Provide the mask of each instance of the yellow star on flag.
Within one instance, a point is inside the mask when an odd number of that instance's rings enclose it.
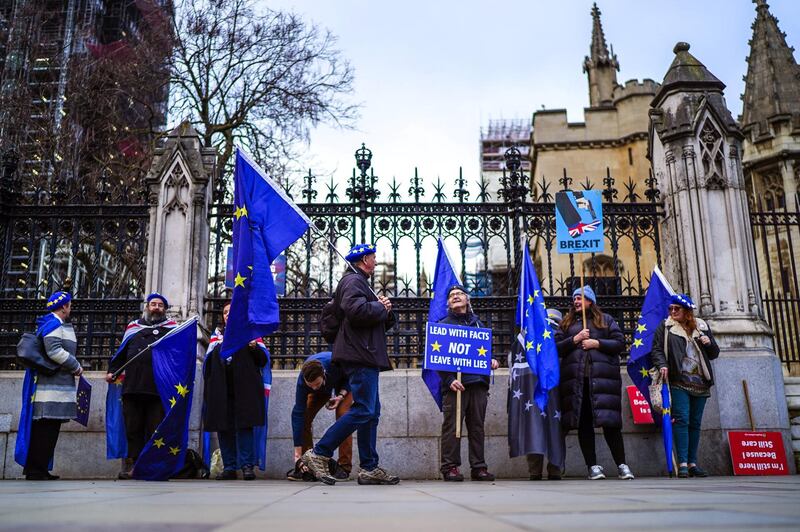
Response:
[[[533,293],[533,297],[535,298],[539,296],[539,290],[537,290],[535,289]]]
[[[643,344],[642,339],[640,338],[635,338],[633,342],[633,347],[641,347]]]
[[[551,336],[551,331],[546,329],[543,333],[543,338],[545,339],[549,339]]]
[[[244,287],[244,282],[247,278],[242,276],[241,275],[238,271],[237,274],[235,278],[235,284],[234,288],[239,286]]]
[[[177,392],[181,397],[185,397],[188,393],[189,391],[188,387],[184,386],[180,383],[174,386],[176,388]]]
[[[433,351],[440,352],[441,344],[438,343],[438,341],[435,341],[431,346],[433,350]]]
[[[180,451],[180,447],[170,447],[170,451],[169,449],[170,454],[177,456],[178,455]]]
[[[247,216],[248,214],[246,207],[246,206],[242,205],[241,207],[237,207],[237,208],[234,212],[234,214],[237,220],[241,218],[243,216]]]
[[[527,300],[529,304],[532,304],[534,301],[534,297],[530,295],[529,295]]]
[[[155,447],[160,449],[161,447],[165,445],[163,438],[158,438],[153,441],[153,444]]]
[[[177,402],[177,400],[173,397],[172,396],[169,400],[169,401],[171,408],[175,406]]]
[[[537,343],[536,350],[537,353],[540,353],[542,346],[542,344],[541,343]]]
[[[671,414],[671,409],[669,408],[665,408],[663,409],[662,410],[662,415],[667,415]]]
[[[487,349],[486,349],[482,346],[480,346],[477,351],[479,356],[486,356]]]
[[[645,324],[638,324],[637,327],[637,332],[640,333],[644,332],[646,331],[646,327]]]
[[[649,376],[648,370],[646,368],[642,367],[639,371],[643,378],[644,376],[645,378]]]
[[[533,342],[531,341],[527,341],[526,346],[526,350],[529,350],[533,348]]]

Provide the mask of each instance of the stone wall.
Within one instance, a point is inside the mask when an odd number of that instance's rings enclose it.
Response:
[[[379,450],[382,464],[405,479],[437,478],[438,470],[441,417],[423,384],[418,370],[395,370],[381,375],[382,416],[379,432]],[[94,388],[89,429],[71,422],[64,426],[56,451],[55,472],[66,478],[113,478],[119,469],[119,461],[105,459],[104,415],[106,385],[100,372],[87,375]],[[297,373],[292,371],[274,371],[270,403],[267,478],[281,478],[293,464],[290,417]],[[486,458],[491,470],[502,478],[527,477],[525,459],[508,457],[506,404],[508,372],[500,369],[496,375],[491,389],[486,425]],[[0,372],[0,470],[2,478],[21,478],[22,470],[13,460],[20,405],[22,374],[17,372]],[[661,475],[665,473],[661,436],[652,426],[633,426],[626,395],[623,394],[624,431],[628,463],[636,474],[642,476]],[[715,393],[706,410],[700,455],[700,462],[715,475],[731,474],[730,457],[725,433],[720,428],[720,408],[717,398],[742,392],[728,389],[725,393]],[[568,436],[567,475],[584,476],[585,470],[576,437],[574,433]],[[772,377],[761,375],[762,382],[751,382],[750,392],[756,405],[760,392],[773,393]],[[598,432],[597,440],[598,458],[607,471],[616,471],[602,436]],[[195,393],[191,426],[191,445],[197,449],[200,396]],[[333,421],[333,414],[323,410],[318,417],[314,429],[317,436]],[[747,429],[746,414],[724,413],[742,420],[741,429]],[[757,412],[756,425],[762,430],[774,428],[759,421]],[[462,462],[467,465],[466,441],[462,447]],[[623,369],[623,386],[631,384]],[[791,455],[791,441],[787,435],[785,445]]]

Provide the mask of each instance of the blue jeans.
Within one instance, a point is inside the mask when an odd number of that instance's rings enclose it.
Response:
[[[220,449],[222,455],[224,470],[229,471],[234,471],[245,466],[254,466],[256,461],[255,455],[254,438],[254,433],[252,427],[218,432],[218,437]]]
[[[362,366],[349,366],[346,371],[353,399],[353,404],[348,412],[341,417],[331,426],[317,443],[312,452],[318,455],[330,458],[343,441],[356,430],[361,470],[371,471],[378,466],[379,460],[376,446],[377,440],[377,430],[380,413],[379,388],[379,369]]]
[[[700,437],[700,430],[703,413],[707,398],[694,396],[679,388],[671,387],[671,414],[674,421],[673,428],[674,439],[678,457],[678,463],[697,463],[697,453]]]

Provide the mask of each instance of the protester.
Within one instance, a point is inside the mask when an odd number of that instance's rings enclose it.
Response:
[[[678,477],[707,477],[707,472],[697,465],[697,456],[703,412],[711,387],[714,383],[710,361],[717,358],[720,350],[706,322],[694,316],[695,305],[689,295],[672,295],[669,307],[669,317],[660,324],[654,333],[651,356],[652,364],[658,368],[670,387],[671,399],[670,403],[674,437],[678,458]]]
[[[295,403],[292,412],[292,422],[295,468],[287,473],[288,480],[303,480],[303,468],[300,462],[301,455],[313,447],[313,438],[312,427],[314,419],[323,406],[329,410],[335,410],[337,420],[349,411],[353,403],[352,395],[349,391],[346,375],[340,366],[332,364],[332,352],[326,351],[309,357],[304,363],[296,384]],[[332,474],[336,480],[348,480],[352,469],[352,436],[347,436],[340,445],[338,451],[338,462],[331,460]]]
[[[223,464],[223,471],[216,476],[216,480],[237,480],[237,470],[242,469],[243,480],[255,480],[254,467],[256,463],[254,428],[265,424],[265,413],[264,390],[261,370],[267,363],[267,355],[254,340],[223,360],[221,353],[222,342],[218,341],[206,358],[203,368],[204,388],[203,422],[205,431],[217,433]],[[223,328],[216,331],[217,338],[221,339],[227,326],[230,307],[229,301],[223,308]]]
[[[379,386],[379,372],[391,369],[386,346],[386,331],[394,325],[391,300],[383,296],[376,296],[367,282],[376,267],[376,246],[367,244],[360,244],[353,247],[346,257],[352,268],[347,271],[339,282],[335,295],[335,301],[342,318],[341,325],[334,343],[332,360],[334,364],[339,364],[345,372],[353,398],[353,407],[329,428],[313,449],[308,450],[302,457],[303,464],[322,481],[327,484],[335,484],[336,480],[329,472],[329,459],[346,438],[356,430],[360,463],[358,484],[397,484],[400,479],[379,466],[379,457],[377,451],[377,431],[380,413]]]
[[[519,348],[517,353],[513,353],[509,364],[510,372],[508,401],[509,425],[508,437],[511,457],[525,455],[529,473],[529,480],[542,480],[545,458],[547,458],[547,480],[560,480],[565,465],[566,449],[561,427],[561,404],[558,387],[552,388],[548,393],[547,405],[543,413],[533,399],[538,377],[531,371],[523,352]],[[547,309],[548,322],[554,331],[561,322],[562,315],[557,309]],[[515,342],[515,347],[520,345]]]
[[[106,381],[110,384],[114,382],[114,374],[126,364],[122,381],[122,400],[124,423],[127,445],[127,455],[122,470],[117,477],[121,479],[130,479],[135,461],[163,419],[164,412],[153,374],[152,355],[150,349],[145,349],[177,326],[176,322],[167,318],[166,312],[169,307],[167,299],[155,291],[147,296],[142,318],[132,322],[126,327],[121,347],[110,361]]]
[[[589,472],[588,478],[594,480],[606,478],[602,467],[597,463],[594,428],[602,426],[604,436],[618,469],[618,476],[622,479],[633,479],[634,475],[626,463],[622,432],[620,354],[624,347],[624,336],[614,319],[597,307],[595,292],[588,286],[584,286],[582,298],[580,287],[573,292],[573,305],[555,333],[559,354],[562,358],[560,388],[562,403],[562,427],[565,432],[577,428],[580,446]],[[587,323],[583,324],[582,311],[585,307]]]
[[[461,463],[461,439],[455,436],[457,424],[465,422],[468,435],[468,444],[471,479],[477,481],[495,481],[495,476],[489,472],[484,455],[484,427],[490,382],[489,376],[463,373],[459,381],[455,372],[438,371],[441,382],[443,420],[441,438],[441,461],[440,468],[444,481],[463,481],[464,477],[459,470]],[[462,285],[452,285],[447,292],[447,300],[448,314],[439,323],[472,327],[482,327],[477,315],[472,312],[468,293]],[[461,406],[460,419],[456,415],[456,396],[461,391]],[[497,369],[498,361],[492,358],[491,369]]]
[[[37,371],[35,378],[35,392],[32,399],[32,420],[26,459],[23,470],[26,480],[57,480],[59,476],[50,474],[49,471],[62,424],[77,416],[76,396],[77,392],[75,377],[81,375],[83,370],[76,357],[77,343],[75,332],[68,320],[71,312],[71,295],[66,292],[56,292],[48,299],[47,306],[49,313],[37,319],[37,328],[36,335],[42,339],[46,356],[51,360],[61,366],[54,374],[49,376]]]

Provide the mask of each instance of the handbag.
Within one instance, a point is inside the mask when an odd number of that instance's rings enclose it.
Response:
[[[658,368],[653,367],[648,370],[649,375],[651,379],[651,383],[648,385],[648,389],[652,411],[659,412],[663,411],[663,401],[661,392],[664,382],[664,380]],[[664,343],[664,350],[665,360],[669,361],[668,348],[668,335],[669,329],[665,326]]]
[[[24,367],[34,370],[46,376],[51,376],[58,372],[61,366],[53,361],[46,355],[43,340],[38,336],[32,333],[24,333],[17,345],[17,359]]]

